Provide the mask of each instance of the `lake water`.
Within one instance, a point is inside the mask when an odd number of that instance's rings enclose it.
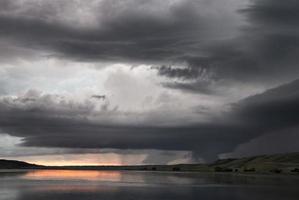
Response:
[[[248,176],[228,174],[198,173],[186,173],[180,172],[176,173],[168,172],[108,171],[87,171],[55,170],[34,170],[36,171],[0,172],[0,200],[96,200],[98,199],[109,200],[189,200],[193,199],[200,200],[276,200],[299,200],[299,177],[295,176]]]

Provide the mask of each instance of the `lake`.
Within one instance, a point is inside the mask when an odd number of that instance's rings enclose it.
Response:
[[[299,176],[278,176],[262,175],[258,176],[250,175],[222,174],[206,173],[163,172],[131,171],[94,171],[72,170],[31,170],[29,171],[14,171],[0,172],[0,200],[93,200],[97,199],[114,200],[174,200],[178,199],[189,200],[193,199],[222,200],[298,200],[299,196]]]

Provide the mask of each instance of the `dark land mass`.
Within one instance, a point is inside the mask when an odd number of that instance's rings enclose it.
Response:
[[[229,159],[221,159],[209,164],[189,164],[167,165],[145,165],[123,166],[44,166],[32,164],[24,162],[9,160],[0,160],[0,169],[42,169],[73,170],[124,170],[159,171],[174,171],[197,172],[212,172],[235,173],[241,173],[264,174],[299,174],[299,153],[286,153],[288,154],[264,155],[256,156],[252,157]]]
[[[12,160],[8,160],[0,159],[0,169],[31,169],[42,168],[43,166],[32,164],[25,162]]]

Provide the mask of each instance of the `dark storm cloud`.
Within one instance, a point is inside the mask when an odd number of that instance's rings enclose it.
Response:
[[[196,71],[199,67],[214,73],[213,81],[224,80],[232,80],[237,82],[258,83],[265,84],[270,83],[281,83],[298,78],[299,72],[298,64],[299,42],[299,17],[298,13],[299,7],[299,2],[295,0],[288,0],[284,1],[274,0],[252,0],[246,8],[239,10],[240,15],[246,17],[247,24],[239,27],[240,31],[240,35],[234,38],[227,40],[220,40],[213,42],[201,47],[201,52],[207,53],[203,56],[199,55],[185,58],[188,64],[188,71]],[[168,70],[168,73],[161,73],[165,71],[162,66],[158,73],[172,78],[175,70]],[[181,89],[189,89],[190,87],[183,87],[179,83],[176,88]],[[185,73],[180,75],[182,78],[186,77]],[[201,78],[199,75],[198,82],[201,82]],[[194,87],[199,83],[195,82]],[[198,92],[201,92],[200,87]],[[193,75],[191,78],[194,79]]]
[[[199,93],[209,95],[214,95],[218,93],[211,85],[211,82],[209,81],[199,81],[187,83],[182,82],[178,82],[174,81],[175,82],[168,82],[162,83],[163,86],[172,89],[178,89],[186,91],[184,92]]]
[[[298,66],[299,40],[298,34],[299,28],[299,18],[298,13],[299,5],[298,1],[290,0],[285,1],[269,0],[258,1],[256,0],[247,8],[240,12],[247,16],[250,26],[245,31],[244,41],[246,46],[244,49],[243,55],[247,58],[249,62],[255,63],[252,67],[252,74],[270,79],[275,79],[290,80],[290,78],[297,78],[299,73]]]
[[[210,64],[208,60],[202,59],[198,60],[194,58],[184,58],[188,60],[187,66],[166,66],[164,65],[160,67],[152,67],[152,69],[156,69],[158,71],[158,75],[165,76],[169,78],[174,79],[174,82],[173,80],[166,82],[167,81],[161,83],[163,86],[172,89],[178,89],[183,90],[186,92],[196,93],[200,93],[210,95],[214,95],[219,93],[213,85],[213,83],[217,83],[217,78],[215,73],[210,70]]]
[[[193,79],[198,77],[200,73],[201,69],[197,68],[190,68],[192,67],[184,68],[173,68],[170,66],[166,66],[164,65],[160,67],[158,73],[162,76],[167,76],[171,78],[176,78],[189,79]]]
[[[159,75],[172,78],[195,79],[200,83],[194,82],[194,86],[182,83],[178,84],[164,84],[176,88],[202,92],[201,82],[204,76],[209,76],[210,81],[231,80],[253,82],[279,82],[297,78],[299,72],[297,56],[299,52],[299,42],[298,29],[299,19],[298,15],[299,3],[295,0],[280,1],[276,0],[253,0],[246,6],[233,8],[234,0],[230,6],[219,0],[205,1],[182,0],[175,3],[163,3],[155,0],[145,1],[126,0],[121,2],[117,1],[98,1],[94,6],[93,14],[95,19],[86,17],[85,22],[96,21],[86,28],[75,21],[63,21],[69,18],[80,19],[85,16],[75,16],[76,8],[86,4],[78,4],[67,1],[55,1],[51,3],[31,1],[26,4],[27,1],[10,1],[2,0],[0,14],[0,38],[13,46],[15,50],[10,53],[9,57],[24,55],[23,49],[33,49],[38,52],[44,52],[51,56],[58,57],[65,57],[80,61],[108,61],[135,62],[156,64],[163,63],[187,63],[187,67],[183,69],[163,66],[157,69]],[[70,7],[74,10],[69,11],[64,13],[65,9]],[[245,20],[241,18],[246,18],[247,24],[244,26]],[[205,75],[200,72],[206,71]],[[208,83],[206,87],[211,87]]]
[[[252,127],[254,127],[260,131],[266,132],[264,131],[274,130],[291,127],[298,125],[299,121],[299,79],[288,84],[283,85],[279,87],[269,90],[264,93],[249,97],[239,102],[233,106],[233,114],[237,118],[242,120]]]
[[[24,137],[24,141],[23,145],[27,146],[42,147],[87,148],[143,149],[180,150],[194,150],[201,153],[200,155],[210,158],[221,152],[231,150],[232,141],[245,140],[237,135],[241,127],[231,127],[225,124],[207,124],[193,125],[189,127],[158,127],[145,125],[141,126],[110,124],[111,125],[101,122],[94,122],[88,119],[95,115],[105,115],[108,117],[109,113],[104,110],[100,112],[93,112],[93,106],[88,103],[84,105],[61,101],[53,101],[54,96],[48,95],[44,95],[36,98],[36,101],[24,101],[22,96],[17,99],[5,98],[1,100],[0,107],[1,111],[0,118],[0,129],[14,136]],[[221,133],[217,130],[226,130],[227,128],[231,132]],[[217,146],[218,148],[211,148],[211,146]]]
[[[279,26],[281,26],[276,28],[285,27],[289,27],[287,26],[293,27],[293,25],[298,25],[298,21],[299,15],[297,11],[296,10],[299,6],[299,2],[295,0],[280,1],[278,0],[262,0],[264,1],[253,0],[253,4],[248,8],[243,10],[244,12],[248,12],[250,15],[251,19],[260,24],[264,24],[268,26],[269,25],[274,27]]]
[[[204,94],[215,94],[217,93],[211,85],[212,80],[213,78],[212,77],[207,75],[207,71],[205,68],[187,67],[183,67],[179,68],[179,67],[166,66],[164,65],[159,68],[155,67],[158,71],[159,76],[166,76],[170,78],[177,79],[177,81],[173,81],[165,82],[162,83],[162,86],[172,89],[178,89],[193,93],[193,92],[197,93],[198,92]],[[201,77],[200,81],[198,78]],[[153,66],[152,69],[154,68]]]
[[[298,0],[252,0],[247,7],[240,9],[238,15],[246,17],[247,25],[239,28],[240,34],[235,34],[237,22],[231,23],[236,16],[227,16],[217,10],[226,9],[222,0],[205,1],[185,0],[164,9],[160,0],[140,1],[135,0],[115,1],[103,1],[95,6],[96,13],[101,13],[91,26],[77,25],[76,21],[64,21],[63,8],[69,1],[56,1],[50,6],[42,3],[35,7],[36,2],[0,0],[0,45],[4,40],[9,50],[0,47],[1,61],[24,56],[27,49],[46,53],[51,56],[62,57],[80,61],[113,61],[150,63],[160,65],[167,63],[186,63],[186,68],[166,67],[158,67],[158,74],[176,80],[164,83],[165,87],[209,94],[215,94],[214,82],[228,80],[234,82],[259,83],[288,81],[298,77],[299,29]],[[121,125],[114,120],[115,115],[129,117],[127,113],[122,113],[104,104],[101,111],[95,111],[97,106],[90,101],[99,97],[94,96],[91,100],[81,104],[51,95],[43,95],[32,93],[26,96],[15,98],[0,98],[0,127],[2,131],[15,136],[24,137],[24,146],[83,148],[150,149],[175,150],[192,150],[195,156],[213,159],[217,154],[231,151],[238,145],[258,136],[298,125],[299,82],[296,81],[245,99],[234,104],[230,110],[206,122],[191,125],[166,127],[150,126],[146,123],[136,127],[125,122]],[[5,92],[6,88],[1,85],[0,92]],[[85,22],[89,22],[88,16]]]
[[[106,95],[92,95],[91,98],[94,98],[100,100],[105,100],[107,98]]]
[[[97,121],[91,119],[95,116],[101,117],[107,117],[117,111],[110,111],[104,110],[95,112],[92,103],[76,104],[74,102],[60,101],[55,100],[53,96],[47,95],[35,96],[36,101],[24,101],[23,98],[28,98],[28,96],[16,98],[18,99],[6,98],[2,99],[0,105],[1,112],[0,117],[0,126],[3,131],[15,136],[24,137],[24,146],[79,148],[104,148],[127,149],[150,149],[173,150],[189,150],[193,151],[195,156],[202,157],[208,160],[214,158],[218,154],[232,151],[236,146],[264,134],[298,125],[299,121],[298,109],[299,95],[298,96],[299,81],[298,80],[291,83],[269,90],[264,93],[247,98],[233,105],[231,110],[223,113],[220,117],[215,117],[209,122],[195,124],[188,126],[178,126],[167,127],[149,126],[145,124],[140,126],[112,124],[106,123],[103,120]]]
[[[240,157],[260,155],[273,154],[279,154],[283,153],[298,152],[299,150],[299,141],[298,126],[290,128],[287,128],[273,133],[267,134],[265,134],[253,139],[246,143],[239,145],[233,152],[223,155],[226,157]]]
[[[298,33],[299,29],[299,18],[298,13],[299,5],[298,1],[290,0],[285,1],[271,0],[265,0],[261,1],[255,0],[249,8],[239,11],[247,16],[250,25],[245,31],[246,33],[243,39],[244,39],[246,47],[243,53],[247,55],[248,60],[257,64],[253,68],[253,74],[255,71],[257,76],[267,77],[269,79],[275,79],[290,80],[290,78],[297,78],[299,71],[297,65],[298,65],[299,41]]]
[[[64,4],[55,2],[59,5],[48,8],[42,3],[34,9],[24,9],[28,7],[25,0],[21,5],[25,7],[20,15],[18,9],[6,1],[0,1],[7,10],[0,13],[0,17],[1,37],[19,43],[20,46],[41,50],[52,51],[55,56],[65,56],[77,60],[105,60],[112,61],[117,60],[134,62],[135,61],[156,61],[176,59],[179,55],[185,54],[192,43],[198,43],[198,35],[207,35],[205,29],[208,25],[207,19],[198,13],[199,4],[194,1],[183,1],[177,5],[171,7],[167,10],[155,13],[147,13],[147,7],[154,5],[158,8],[160,3],[153,0],[148,3],[140,1],[131,1],[127,0],[121,4],[115,1],[116,7],[110,1],[105,1],[100,4],[97,12],[101,12],[104,19],[99,20],[100,25],[95,24],[93,28],[74,28],[72,24],[64,24],[57,20],[49,20],[47,19],[61,13],[57,13]]]

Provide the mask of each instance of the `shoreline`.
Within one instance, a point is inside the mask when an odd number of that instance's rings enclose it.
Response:
[[[250,172],[252,173],[236,172],[225,172],[205,171],[193,171],[195,170],[187,171],[180,171],[160,170],[147,170],[117,169],[88,169],[84,168],[80,169],[78,168],[74,169],[64,168],[35,168],[28,169],[30,168],[26,169],[0,169],[0,174],[3,173],[12,173],[25,172],[49,170],[58,171],[65,171],[63,170],[72,171],[113,171],[134,172],[155,173],[159,173],[180,174],[201,174],[218,175],[222,175],[250,177],[274,177],[272,178],[279,177],[287,177],[298,178],[299,180],[299,173],[282,173],[278,174],[274,173],[256,173]]]

